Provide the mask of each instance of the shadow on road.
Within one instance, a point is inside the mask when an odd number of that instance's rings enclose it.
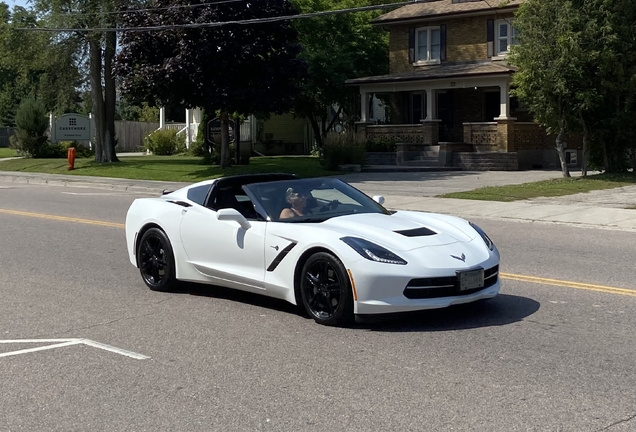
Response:
[[[453,306],[448,308],[422,311],[407,313],[368,316],[363,318],[358,318],[356,323],[350,328],[360,330],[386,332],[416,332],[447,331],[506,325],[518,322],[538,311],[541,304],[532,299],[516,295],[500,294],[496,298],[471,304]],[[213,298],[222,299],[300,316],[306,316],[299,308],[285,301],[251,293],[216,286],[189,283],[181,285],[180,293]]]
[[[492,299],[475,303],[454,306],[447,308],[383,316],[363,319],[356,327],[368,330],[386,332],[448,331],[469,329],[494,326],[501,326],[518,322],[538,311],[540,307],[540,303],[532,299],[513,295],[501,294]]]

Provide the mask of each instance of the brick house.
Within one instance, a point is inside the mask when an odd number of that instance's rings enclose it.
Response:
[[[511,46],[517,43],[517,33],[513,26],[515,11],[524,0],[435,0],[402,7],[374,19],[371,24],[381,26],[389,32],[390,74],[348,80],[346,84],[360,87],[361,111],[357,130],[366,132],[367,138],[392,140],[398,143],[398,161],[402,150],[405,159],[425,147],[428,152],[432,149],[439,151],[439,164],[444,165],[456,165],[468,169],[480,168],[507,169],[560,166],[554,147],[554,141],[509,94],[513,68],[505,62]],[[370,95],[380,95],[389,101],[389,124],[375,126],[368,121]]]

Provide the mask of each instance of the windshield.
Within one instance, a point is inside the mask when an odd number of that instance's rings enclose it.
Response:
[[[343,181],[333,178],[315,178],[311,179],[298,179],[251,184],[243,187],[261,210],[267,214],[269,220],[292,223],[303,222],[321,222],[333,217],[362,213],[373,213],[390,214],[386,209],[369,197]]]

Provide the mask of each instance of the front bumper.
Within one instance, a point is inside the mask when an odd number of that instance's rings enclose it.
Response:
[[[359,260],[351,264],[349,269],[355,286],[354,314],[381,314],[407,312],[430,309],[444,308],[453,305],[462,304],[495,297],[500,292],[500,278],[498,272],[494,274],[494,268],[498,270],[499,260],[498,252],[494,252],[486,259],[480,262],[475,262],[459,267],[433,268],[411,263],[404,266],[399,265],[375,263],[368,260]],[[426,278],[440,278],[445,279],[456,278],[456,270],[466,270],[479,267],[486,270],[493,269],[489,274],[497,280],[492,281],[483,288],[462,293],[457,289],[440,289],[440,293],[450,293],[450,295],[443,294],[439,296],[432,295],[431,298],[408,298],[404,291],[412,280]],[[436,288],[426,288],[430,292]]]

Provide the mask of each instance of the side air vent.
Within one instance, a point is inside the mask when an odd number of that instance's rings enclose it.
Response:
[[[190,207],[193,206],[189,203],[182,201],[172,200],[168,201],[168,202],[179,205],[183,207]]]
[[[437,234],[437,233],[425,227],[424,227],[413,229],[407,230],[395,231],[396,233],[409,237],[420,237],[433,235]]]

